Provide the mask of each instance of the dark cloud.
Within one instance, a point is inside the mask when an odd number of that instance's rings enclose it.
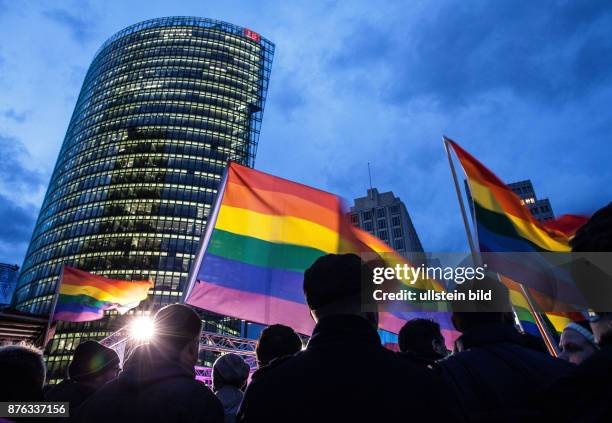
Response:
[[[1,115],[8,119],[9,119],[17,123],[23,123],[27,118],[30,112],[26,111],[18,112],[14,109],[10,108],[0,113],[2,114]]]
[[[29,154],[21,142],[17,139],[12,137],[8,137],[0,135],[0,157],[5,158],[0,169],[0,181],[4,182],[6,186],[25,187],[29,189],[37,187],[44,182],[42,173],[36,170],[31,170],[24,167],[23,162],[28,160]]]
[[[42,12],[44,16],[54,22],[66,28],[74,39],[80,44],[84,44],[95,38],[95,34],[93,30],[94,23],[93,19],[87,19],[64,9],[56,8]]]
[[[39,190],[45,182],[41,173],[27,169],[22,163],[29,159],[29,155],[19,140],[11,137],[0,136],[0,157],[4,158],[0,171],[0,181],[7,191],[13,193],[15,197],[0,193],[0,246],[0,262],[20,262],[23,257],[35,223],[38,207],[30,205],[32,203],[27,201],[22,205],[25,195]]]
[[[0,243],[7,245],[23,243],[27,243],[32,234],[32,232],[36,218],[37,207],[23,207],[14,203],[12,199],[4,195],[0,194],[0,221],[4,222],[0,227]]]
[[[429,96],[445,106],[465,105],[474,102],[477,96],[498,90],[508,90],[518,96],[526,96],[550,104],[559,104],[590,93],[603,83],[607,83],[612,75],[612,43],[609,36],[609,29],[612,25],[612,3],[600,1],[588,2],[547,2],[482,1],[478,2],[446,2],[437,8],[433,5],[418,19],[403,25],[396,25],[394,19],[387,27],[368,29],[368,25],[358,25],[346,38],[338,56],[329,62],[332,67],[344,67],[346,71],[359,72],[359,67],[385,62],[387,80],[380,95],[386,100],[400,105],[419,96]],[[380,77],[380,73],[363,72],[355,84],[363,86]]]

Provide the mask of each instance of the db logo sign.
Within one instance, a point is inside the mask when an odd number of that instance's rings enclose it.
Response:
[[[244,31],[244,35],[249,38],[257,42],[260,42],[261,36],[257,33],[251,30],[245,28]]]

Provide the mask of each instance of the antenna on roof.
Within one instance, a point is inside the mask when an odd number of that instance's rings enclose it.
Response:
[[[369,183],[370,189],[372,189],[372,180],[371,173],[370,164],[368,161],[368,167]]]

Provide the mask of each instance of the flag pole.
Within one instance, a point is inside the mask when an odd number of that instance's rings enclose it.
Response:
[[[454,184],[460,207],[462,217],[468,240],[469,245],[474,262],[474,264],[479,265],[481,264],[481,259],[478,248],[477,250],[469,225],[467,214],[465,210],[465,205],[461,193],[456,172],[450,151],[448,140],[446,136],[443,136],[443,141],[447,155],[451,171],[453,178]]]
[[[521,282],[519,283],[522,292],[536,321],[538,328],[551,355],[557,358],[559,354],[559,350],[557,345],[544,322],[543,322],[541,314],[536,310],[535,303],[531,295]]]
[[[209,243],[217,218],[224,194],[227,182],[229,168],[232,162],[229,161],[224,171],[222,179],[218,187],[215,202],[208,219],[207,220],[205,232],[200,243],[196,256],[192,264],[185,289],[181,298],[181,303],[185,303],[185,302],[189,295],[197,278],[203,257]]]
[[[49,340],[48,338],[50,329],[58,300],[60,286],[62,282],[64,273],[64,266],[62,263],[62,267],[60,273],[59,278],[56,284],[53,299],[51,308],[49,312],[49,316],[45,330],[43,339],[42,348],[45,348]]]

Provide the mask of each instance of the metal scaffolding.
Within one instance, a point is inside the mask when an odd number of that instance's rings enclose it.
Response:
[[[257,342],[254,340],[217,333],[202,331],[200,338],[200,351],[210,351],[222,354],[233,353],[241,356],[251,368],[251,372],[255,371],[257,367],[255,352]],[[116,332],[101,340],[100,343],[115,350],[119,357],[122,364],[128,352],[139,344],[129,337],[129,327],[125,326]],[[210,386],[212,383],[212,371],[211,367],[195,366],[196,379],[201,381]]]

